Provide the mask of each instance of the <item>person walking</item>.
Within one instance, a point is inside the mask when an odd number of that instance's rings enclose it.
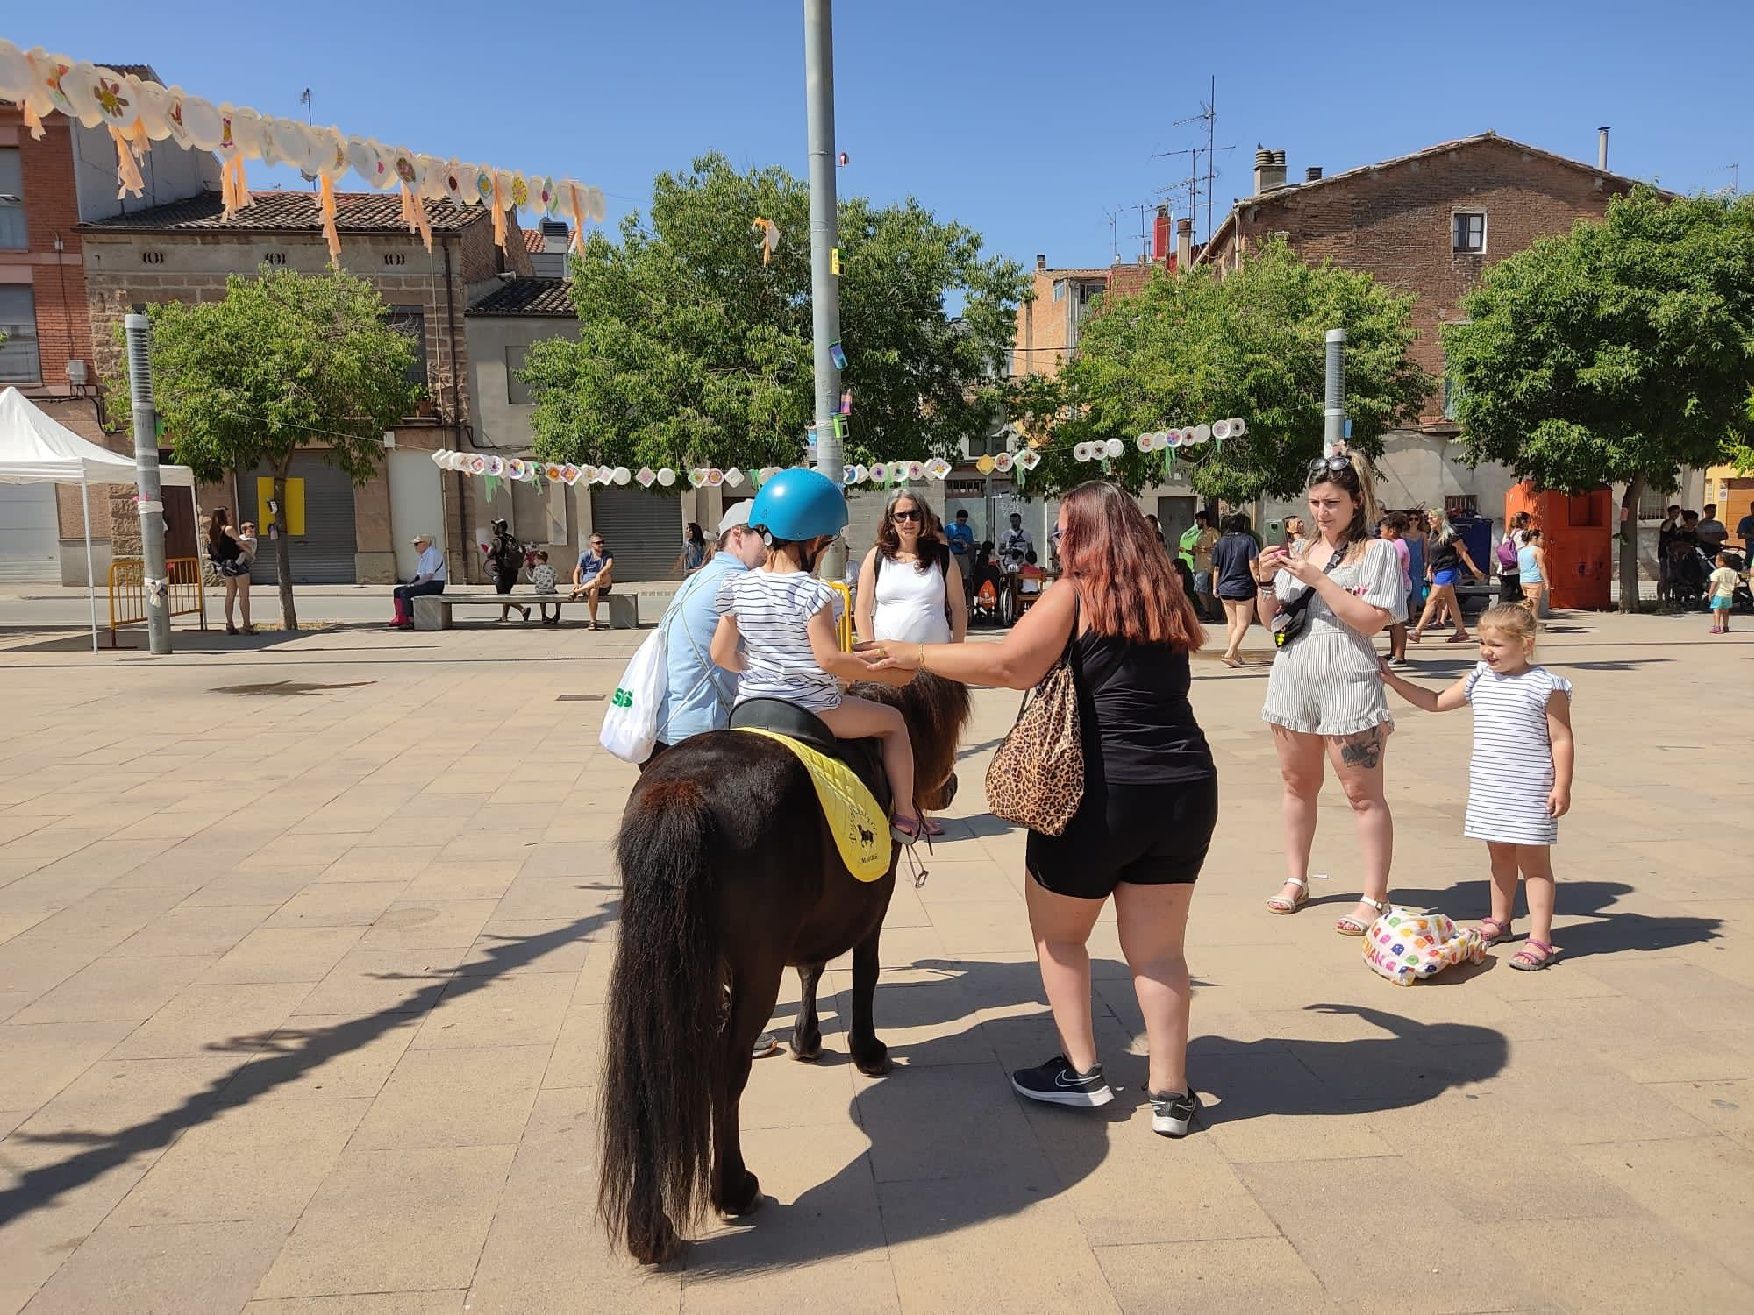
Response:
[[[945,538],[964,585],[965,596],[972,593],[972,571],[976,542],[967,509],[958,509],[951,523],[945,527]]]
[[[1090,482],[1073,489],[1060,503],[1063,573],[999,643],[946,645],[882,642],[869,653],[880,667],[927,671],[953,680],[1028,690],[1065,656],[1075,672],[1085,784],[1077,811],[1058,837],[1030,831],[1026,849],[1026,904],[1044,986],[1061,1042],[1061,1054],[1011,1075],[1014,1090],[1031,1100],[1083,1107],[1103,1106],[1114,1098],[1099,1058],[1092,1020],[1089,937],[1108,900],[1114,900],[1120,945],[1131,972],[1149,1044],[1147,1089],[1154,1131],[1172,1137],[1186,1134],[1198,1105],[1188,1078],[1189,980],[1184,943],[1190,903],[1217,818],[1218,784],[1212,756],[1190,703],[1190,656],[1205,634],[1169,560],[1133,500],[1108,482]]]
[[[1455,587],[1464,568],[1477,580],[1484,581],[1485,575],[1473,562],[1459,533],[1445,517],[1435,522],[1433,545],[1429,551],[1429,573],[1431,592],[1422,615],[1409,635],[1414,644],[1422,642],[1424,630],[1446,609],[1453,619],[1454,631],[1445,642],[1462,644],[1470,639]]]
[[[525,565],[526,549],[511,535],[507,520],[497,519],[492,522],[493,541],[484,547],[484,559],[498,595],[510,595]],[[521,604],[507,603],[502,606],[500,622],[506,621],[512,608],[517,607],[526,622],[530,616],[530,607]]]
[[[1287,878],[1280,892],[1267,901],[1272,913],[1293,914],[1308,901],[1309,864],[1326,759],[1332,766],[1350,803],[1362,852],[1362,895],[1355,909],[1335,923],[1340,934],[1359,937],[1388,905],[1394,827],[1384,791],[1384,762],[1393,719],[1388,709],[1372,638],[1390,622],[1401,595],[1400,565],[1391,543],[1370,537],[1376,516],[1368,469],[1357,455],[1337,454],[1311,464],[1306,495],[1317,534],[1304,554],[1294,557],[1280,547],[1263,554],[1257,565],[1258,579],[1272,581],[1277,651],[1261,717],[1271,724],[1284,787],[1282,807]]]
[[[860,641],[892,639],[920,643],[962,642],[967,630],[967,599],[958,567],[945,541],[936,516],[927,502],[904,490],[892,494],[878,526],[877,539],[860,565],[855,612],[855,629]]]
[[[1380,537],[1391,544],[1396,554],[1401,576],[1403,600],[1395,610],[1389,626],[1389,662],[1391,666],[1398,666],[1405,663],[1412,594],[1411,551],[1406,538],[1411,525],[1405,513],[1395,512],[1383,517]]]
[[[1528,512],[1518,512],[1509,520],[1505,534],[1495,551],[1499,572],[1499,603],[1508,604],[1522,601],[1520,553],[1527,540],[1532,518]]]
[[[1733,607],[1735,591],[1740,581],[1740,576],[1730,553],[1720,550],[1715,559],[1715,568],[1708,577],[1708,606],[1714,622],[1710,633],[1720,635],[1730,633],[1730,618]]]
[[[1260,549],[1247,531],[1249,521],[1240,512],[1224,518],[1222,534],[1212,550],[1215,591],[1224,609],[1227,629],[1227,645],[1221,660],[1227,667],[1240,668],[1244,666],[1240,653],[1255,613],[1258,588],[1253,572],[1253,563],[1259,558]]]
[[[395,613],[394,627],[400,630],[414,630],[413,606],[412,599],[418,596],[443,594],[448,576],[448,569],[443,552],[436,547],[431,536],[421,532],[411,540],[419,555],[414,576],[407,583],[396,586],[393,590]]]
[[[1519,869],[1528,899],[1531,928],[1524,945],[1511,959],[1511,968],[1536,971],[1548,967],[1559,954],[1552,942],[1552,922],[1556,902],[1551,847],[1557,841],[1557,821],[1569,811],[1574,769],[1574,743],[1570,719],[1572,683],[1532,663],[1537,638],[1532,615],[1526,607],[1500,604],[1488,610],[1478,622],[1481,658],[1472,671],[1441,692],[1415,685],[1384,668],[1383,680],[1410,703],[1432,713],[1473,706],[1474,736],[1463,834],[1487,843],[1491,870],[1491,913],[1478,928],[1489,945],[1510,937]]]
[[[1537,630],[1543,628],[1540,620],[1542,603],[1547,590],[1547,563],[1544,534],[1539,528],[1528,528],[1524,533],[1522,543],[1518,550],[1518,567],[1520,600],[1536,623]]]
[[[241,633],[233,621],[234,605],[240,609],[243,623],[242,634],[255,634],[250,611],[250,569],[251,555],[238,532],[231,527],[228,508],[216,508],[210,519],[207,540],[207,553],[216,573],[223,584],[226,631],[230,636]]]

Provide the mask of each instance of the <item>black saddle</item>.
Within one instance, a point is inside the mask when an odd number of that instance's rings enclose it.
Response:
[[[872,792],[880,808],[887,814],[891,801],[891,792],[882,767],[878,741],[874,739],[840,740],[816,714],[784,700],[756,697],[738,705],[732,711],[729,723],[730,729],[755,728],[770,731],[798,740],[821,752],[850,766]]]

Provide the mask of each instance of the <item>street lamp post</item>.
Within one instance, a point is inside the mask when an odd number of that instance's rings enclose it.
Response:
[[[157,446],[156,419],[150,363],[150,321],[144,313],[129,313],[124,320],[130,383],[143,569],[150,653],[163,656],[172,652],[169,589],[166,561],[166,532]]]
[[[840,398],[840,368],[836,361],[840,330],[838,282],[833,270],[833,254],[838,245],[838,213],[834,113],[834,87],[831,0],[804,0],[804,21],[809,164],[810,240],[814,375],[819,469],[840,484],[844,462],[844,447],[836,427]],[[845,546],[838,543],[823,555],[821,574],[828,579],[842,579],[845,567]]]

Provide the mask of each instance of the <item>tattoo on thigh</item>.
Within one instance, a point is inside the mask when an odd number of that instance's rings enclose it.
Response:
[[[1340,754],[1343,763],[1368,770],[1375,769],[1381,763],[1383,748],[1383,735],[1380,727],[1375,727],[1345,740],[1341,745]]]

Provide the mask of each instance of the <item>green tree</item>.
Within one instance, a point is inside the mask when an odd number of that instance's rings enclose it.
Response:
[[[1126,454],[1108,463],[1110,476],[1134,491],[1163,477],[1167,453],[1140,454],[1134,440],[1141,433],[1235,416],[1247,421],[1246,437],[1178,451],[1175,459],[1201,494],[1239,504],[1261,495],[1292,496],[1304,487],[1309,462],[1322,453],[1325,330],[1338,327],[1347,330],[1346,379],[1353,448],[1373,458],[1382,452],[1382,433],[1413,413],[1430,392],[1432,382],[1406,355],[1413,338],[1410,296],[1385,289],[1366,274],[1301,261],[1282,240],[1273,240],[1227,275],[1204,265],[1176,275],[1158,270],[1138,296],[1106,297],[1080,335],[1078,353],[1063,370],[1057,390],[1030,380],[1015,412],[1032,438],[1044,442],[1041,483],[1060,488],[1088,479],[1098,467],[1074,460],[1071,449],[1081,440],[1121,438]]]
[[[1468,322],[1445,328],[1445,352],[1471,459],[1499,461],[1540,487],[1573,492],[1624,481],[1622,524],[1635,528],[1642,493],[1675,488],[1681,469],[1747,460],[1750,422],[1746,409],[1754,376],[1754,199],[1707,196],[1670,199],[1642,189],[1611,202],[1601,222],[1579,222],[1569,234],[1545,239],[1493,266],[1463,304]],[[1637,535],[1621,535],[1619,562],[1622,611],[1637,608]]]
[[[576,339],[554,339],[532,347],[522,375],[535,394],[536,452],[545,459],[685,468],[705,464],[754,468],[795,463],[814,415],[807,187],[778,167],[738,174],[721,155],[706,155],[684,174],[661,173],[655,180],[649,223],[634,214],[623,221],[618,242],[593,234],[572,263],[572,296],[581,325]],[[842,340],[848,359],[842,385],[855,395],[846,447],[851,460],[952,456],[961,438],[986,432],[1001,412],[1000,372],[1026,279],[1016,263],[982,256],[980,236],[956,223],[941,222],[913,201],[878,209],[862,198],[844,198],[840,206]],[[780,247],[764,265],[754,221],[760,217],[778,225]]]
[[[294,453],[307,449],[343,470],[359,485],[371,477],[383,455],[381,434],[412,411],[420,390],[408,377],[416,352],[407,335],[386,323],[386,306],[370,283],[339,273],[312,276],[264,267],[259,277],[231,276],[224,299],[200,304],[168,303],[151,308],[156,401],[177,458],[206,480],[264,465],[273,475],[276,564],[284,627],[297,629],[285,518],[286,482]]]

